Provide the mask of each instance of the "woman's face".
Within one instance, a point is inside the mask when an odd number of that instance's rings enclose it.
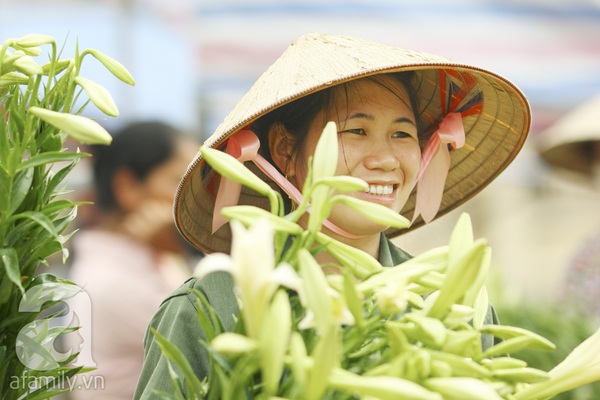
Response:
[[[421,154],[415,116],[406,90],[403,85],[392,77],[379,76],[376,82],[370,79],[361,79],[346,85],[346,89],[340,88],[336,89],[331,109],[322,112],[314,119],[303,147],[299,151],[295,160],[295,179],[298,187],[302,188],[306,175],[306,164],[309,156],[313,154],[318,140],[326,122],[332,120],[337,123],[339,146],[336,175],[346,175],[362,179],[368,183],[369,187],[368,191],[348,194],[357,198],[381,204],[397,212],[403,208],[414,186],[421,160]],[[355,211],[341,205],[334,208],[329,219],[339,227],[351,233],[362,235],[379,233],[387,228],[372,222]]]

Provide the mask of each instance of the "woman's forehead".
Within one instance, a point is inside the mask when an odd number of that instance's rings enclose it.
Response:
[[[333,88],[331,97],[330,97],[327,111],[339,113],[345,111],[351,111],[347,108],[364,102],[372,96],[374,97],[378,94],[390,94],[395,98],[399,100],[412,110],[411,103],[408,92],[403,83],[391,76],[377,75],[378,76],[367,77],[344,83]]]

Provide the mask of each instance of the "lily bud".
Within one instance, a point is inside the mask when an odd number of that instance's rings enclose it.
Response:
[[[375,295],[378,307],[382,315],[390,316],[405,311],[408,305],[408,296],[406,288],[406,281],[399,280],[387,283],[387,284],[375,291]]]
[[[257,343],[252,339],[246,336],[229,332],[224,332],[215,337],[210,344],[211,348],[221,354],[228,356],[237,356],[251,352],[257,349]]]
[[[48,75],[50,73],[50,69],[53,65],[54,67],[54,74],[58,74],[68,68],[70,64],[75,62],[72,60],[59,60],[59,61],[55,63],[51,62],[45,63],[47,64],[42,65],[42,70],[44,75]]]
[[[334,322],[332,303],[328,290],[330,289],[321,267],[313,257],[308,250],[302,249],[298,252],[298,260],[300,267],[300,275],[304,282],[305,293],[308,307],[314,314],[317,331],[322,333],[328,329]]]
[[[27,48],[40,46],[46,44],[55,43],[55,39],[51,36],[38,34],[29,34],[17,39],[14,39],[13,44],[18,45],[16,46]]]
[[[439,295],[428,312],[428,315],[435,318],[443,318],[453,304],[459,301],[478,278],[484,260],[489,249],[486,240],[479,239],[472,244],[468,250],[462,253],[455,263],[448,271]]]
[[[331,177],[334,176],[337,164],[338,145],[337,138],[337,132],[336,123],[329,121],[323,130],[315,149],[313,163],[313,174],[315,181],[321,178]]]
[[[245,205],[238,206],[226,207],[221,210],[224,217],[230,220],[238,220],[247,226],[252,226],[260,219],[266,219],[271,223],[274,230],[279,232],[283,232],[296,235],[302,233],[303,231],[302,227],[293,222],[277,216],[261,208]]]
[[[313,158],[312,165],[313,182],[323,178],[334,177],[337,164],[338,147],[337,138],[337,130],[334,122],[328,122],[324,128],[316,146]],[[313,188],[310,200],[312,210],[309,216],[307,227],[308,232],[316,232],[320,230],[323,219],[327,217],[327,201],[331,188],[326,186],[319,185]]]
[[[272,302],[263,321],[264,325],[261,331],[260,346],[262,378],[265,386],[265,390],[268,395],[275,395],[284,369],[284,365],[285,355],[288,348],[290,339],[292,326],[291,317],[291,309],[287,293],[283,290],[278,290],[274,297]]]
[[[23,56],[18,58],[14,61],[13,65],[16,70],[24,73],[25,74],[30,76],[35,75],[39,75],[43,74],[43,70],[35,61],[32,57],[28,56]]]
[[[318,243],[326,247],[328,252],[341,263],[351,269],[354,274],[360,278],[365,278],[375,273],[382,271],[384,269],[377,260],[369,254],[359,249],[336,240],[318,231],[316,238]]]
[[[28,84],[29,80],[27,77],[15,72],[10,72],[0,76],[0,88],[15,85],[24,85]]]
[[[342,195],[332,197],[331,202],[334,203],[340,203],[349,207],[377,223],[383,226],[399,228],[408,228],[412,222],[398,213],[382,205],[363,200],[353,197]]]
[[[201,146],[200,151],[202,156],[210,166],[214,168],[218,173],[224,177],[244,185],[256,191],[261,194],[270,198],[276,196],[275,192],[268,184],[253,173],[242,163],[227,153],[205,146]]]
[[[351,393],[357,393],[365,397],[369,396],[387,400],[405,399],[424,400],[442,400],[442,396],[435,392],[433,392],[414,382],[400,378],[388,376],[363,376],[339,369],[335,369],[328,381],[332,387]]]
[[[441,394],[445,400],[478,400],[482,399],[493,400],[502,400],[502,398],[491,385],[481,380],[467,377],[447,377],[445,378],[432,378],[428,379],[423,383],[426,387]]]
[[[126,68],[120,63],[116,60],[111,57],[106,55],[99,51],[94,49],[85,50],[99,61],[116,77],[125,83],[131,85],[135,85],[135,80]]]
[[[97,83],[84,77],[79,76],[75,78],[75,82],[83,88],[94,105],[101,111],[107,115],[113,117],[118,117],[119,113],[118,109],[110,93],[104,87]]]
[[[322,177],[314,180],[315,185],[320,185],[322,184],[341,192],[346,192],[363,191],[368,189],[368,185],[364,180],[357,178],[343,175],[343,176]]]
[[[54,126],[81,143],[86,144],[111,144],[112,138],[109,133],[98,123],[88,118],[81,116],[53,111],[34,106],[27,109],[29,113]]]

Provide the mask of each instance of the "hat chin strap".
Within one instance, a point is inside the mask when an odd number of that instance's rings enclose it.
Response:
[[[247,129],[244,129],[236,133],[229,138],[227,142],[226,152],[240,162],[251,161],[264,173],[276,183],[296,204],[300,204],[303,200],[303,196],[295,186],[288,180],[270,163],[258,153],[260,142],[255,133]],[[227,222],[220,212],[222,208],[238,204],[241,191],[241,184],[221,176],[221,181],[215,201],[212,230],[213,233]],[[358,239],[366,237],[365,235],[356,235],[348,232],[339,227],[327,219],[323,221],[323,225],[334,233],[350,239]]]
[[[455,149],[463,146],[465,142],[465,135],[461,113],[455,112],[446,115],[442,120],[438,128],[432,135],[423,150],[420,169],[416,179],[417,193],[413,223],[420,214],[427,224],[433,220],[439,209],[443,195],[446,178],[449,172],[450,160],[448,145]],[[257,167],[277,184],[296,204],[301,204],[303,197],[299,190],[272,165],[258,153],[260,142],[257,136],[250,130],[244,129],[231,136],[227,142],[226,152],[241,162],[252,161]],[[222,208],[238,204],[241,191],[241,184],[226,178],[222,176],[215,202],[212,231],[213,233],[227,222],[220,212]],[[367,235],[355,235],[344,230],[326,218],[322,225],[334,233],[349,239],[361,239]]]
[[[423,149],[420,169],[416,179],[417,187],[416,201],[414,214],[411,222],[415,221],[420,214],[424,221],[428,223],[433,220],[440,207],[444,191],[445,182],[449,171],[450,163],[450,156],[448,144],[454,149],[462,147],[465,142],[465,133],[461,113],[455,112],[446,115],[440,123],[438,128],[432,135]]]

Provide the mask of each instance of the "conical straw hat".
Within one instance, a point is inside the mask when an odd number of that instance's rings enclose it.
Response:
[[[541,156],[550,164],[566,169],[591,175],[595,157],[598,157],[592,144],[600,141],[600,95],[596,95],[564,115],[549,127],[537,135],[536,143]]]
[[[489,184],[514,158],[520,150],[529,131],[531,119],[529,106],[525,97],[514,84],[494,73],[472,66],[457,63],[440,56],[390,46],[347,36],[310,34],[299,38],[265,71],[204,144],[213,148],[221,148],[229,137],[258,118],[278,107],[299,98],[334,85],[374,74],[415,70],[420,84],[417,89],[421,115],[428,129],[437,126],[445,113],[442,109],[438,81],[440,74],[450,82],[474,80],[476,86],[471,90],[481,97],[481,112],[463,117],[466,139],[465,146],[451,152],[451,164],[438,216],[445,214],[465,202]],[[186,240],[204,252],[229,252],[231,235],[228,223],[212,234],[211,229],[215,195],[215,173],[199,154],[192,162],[182,180],[176,195],[174,210],[176,225]],[[239,203],[255,205],[269,209],[268,200],[249,189],[243,188]],[[415,207],[415,193],[412,193],[401,214],[411,219]],[[410,228],[403,230],[389,230],[386,235],[393,237],[422,225],[424,221],[419,217]],[[265,175],[260,176],[276,187]]]

